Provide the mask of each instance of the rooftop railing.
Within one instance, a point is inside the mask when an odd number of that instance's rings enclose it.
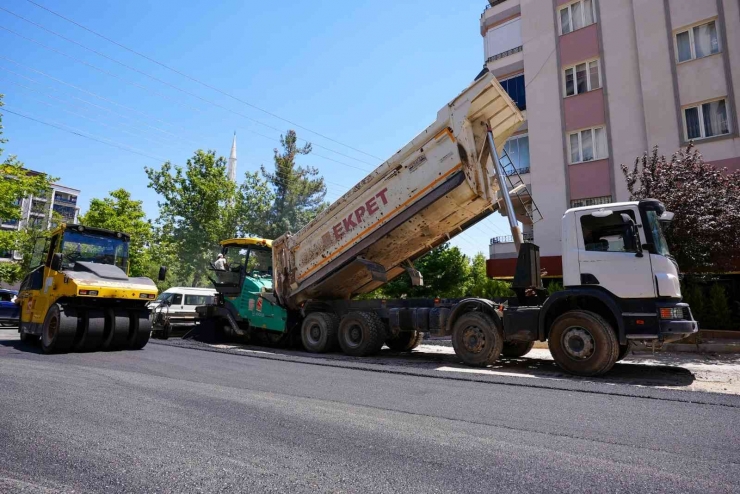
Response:
[[[513,243],[514,241],[512,234],[507,236],[503,236],[493,237],[490,242],[490,245],[508,243]],[[525,242],[533,242],[533,234],[529,233],[524,233],[523,238]]]

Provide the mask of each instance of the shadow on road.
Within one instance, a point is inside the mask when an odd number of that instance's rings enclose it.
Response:
[[[385,348],[377,356],[359,358],[337,353],[321,354],[312,354],[298,349],[284,349],[236,343],[229,343],[220,347],[227,349],[255,351],[285,356],[298,357],[305,359],[315,359],[318,365],[322,361],[349,362],[384,366],[407,367],[411,370],[439,370],[443,368],[453,374],[457,368],[461,372],[469,372],[492,373],[498,375],[509,374],[513,377],[525,377],[545,379],[572,380],[584,380],[608,384],[636,385],[648,387],[673,387],[677,388],[689,386],[696,380],[692,371],[678,365],[665,365],[661,362],[653,362],[649,365],[636,362],[619,362],[606,376],[585,378],[567,374],[558,367],[552,359],[525,357],[513,359],[501,359],[493,365],[483,369],[472,368],[463,364],[455,354],[447,352],[430,352],[418,349],[410,353],[395,352]]]
[[[12,340],[6,339],[0,339],[0,346],[8,347],[23,352],[27,353],[42,354],[43,352],[41,348],[40,343],[31,343],[23,342],[17,339]]]

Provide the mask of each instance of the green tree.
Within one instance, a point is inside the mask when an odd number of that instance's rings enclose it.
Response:
[[[0,163],[0,218],[3,222],[20,221],[22,214],[22,200],[30,195],[41,196],[48,194],[51,184],[55,179],[43,174],[30,174],[16,157],[11,155]],[[15,251],[25,254],[30,252],[37,236],[45,234],[46,228],[39,228],[33,225],[21,225],[20,230],[6,230],[0,229],[0,252]],[[24,262],[18,263],[0,263],[0,281],[11,283],[18,281],[24,274],[30,255],[23,255]],[[8,141],[2,137],[2,114],[0,114],[0,146]],[[5,149],[0,147],[0,157]],[[0,107],[3,106],[1,94],[0,96]]]
[[[711,286],[707,303],[707,308],[705,316],[705,325],[706,329],[729,329],[731,325],[731,313],[724,287],[720,283],[716,283]]]
[[[142,207],[142,201],[132,200],[130,193],[124,189],[118,189],[110,192],[109,197],[101,199],[93,198],[87,213],[80,218],[80,223],[87,226],[100,228],[127,233],[131,238],[129,247],[130,276],[144,276],[148,274],[150,259],[148,246],[152,239],[152,225],[147,219]]]
[[[492,279],[487,276],[486,265],[486,259],[483,253],[478,253],[473,257],[470,268],[470,273],[466,295],[473,297],[477,297],[491,299],[504,298],[514,295],[510,287],[510,283]]]
[[[262,174],[274,190],[273,204],[270,213],[265,216],[266,220],[263,231],[266,238],[274,239],[289,231],[296,232],[315,217],[325,206],[326,187],[316,168],[310,167],[298,166],[295,161],[298,155],[308,155],[312,149],[310,143],[302,147],[297,146],[297,137],[295,131],[289,130],[285,136],[281,136],[282,151],[274,148],[274,172],[269,172],[262,166]]]
[[[442,297],[447,298],[455,298],[464,296],[468,287],[471,269],[468,259],[458,248],[445,243],[437,247],[415,262],[416,269],[420,271],[424,278],[424,286],[413,287],[409,277],[405,272],[381,288],[381,295],[390,298]]]
[[[165,162],[159,170],[147,168],[145,170],[149,179],[149,186],[162,196],[163,200],[159,202],[160,215],[157,221],[170,240],[170,244],[178,262],[178,272],[183,279],[190,279],[193,286],[200,286],[205,280],[204,276],[218,249],[218,242],[236,235],[237,216],[236,211],[236,185],[226,177],[226,158],[216,157],[215,152],[199,150],[187,162],[185,168]]]

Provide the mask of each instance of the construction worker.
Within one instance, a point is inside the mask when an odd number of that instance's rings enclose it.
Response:
[[[217,259],[214,263],[214,269],[218,270],[219,271],[225,271],[226,269],[226,261],[223,255],[224,254],[218,254]]]

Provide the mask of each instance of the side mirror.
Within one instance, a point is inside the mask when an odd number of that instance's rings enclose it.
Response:
[[[167,268],[166,266],[162,266],[159,268],[158,277],[158,281],[164,281],[166,278]]]
[[[50,267],[50,268],[55,271],[61,271],[62,269],[62,255],[61,253],[57,253],[52,256]]]

